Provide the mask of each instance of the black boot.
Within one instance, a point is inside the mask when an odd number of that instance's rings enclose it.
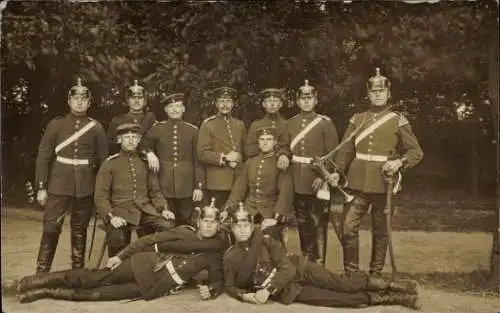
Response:
[[[389,280],[377,275],[369,275],[367,285],[367,290],[386,290],[391,292],[402,293],[414,294],[414,295],[418,294],[418,286],[419,286],[417,281],[408,279],[404,280]]]
[[[396,293],[390,293],[368,292],[370,300],[370,305],[399,305],[410,308],[416,310],[420,309],[420,305],[418,303],[418,296],[416,295]]]
[[[83,268],[85,263],[86,242],[87,232],[86,228],[82,230],[78,229],[74,229],[71,233],[71,239],[72,253],[71,257],[72,261],[72,268],[75,269]]]
[[[59,238],[60,233],[56,232],[46,232],[44,231],[42,235],[39,251],[37,259],[37,265],[36,272],[39,273],[48,272],[50,271],[53,260],[57,246]]]
[[[18,292],[21,293],[25,292],[29,290],[42,288],[45,287],[57,287],[64,286],[65,282],[65,279],[67,271],[58,271],[60,272],[46,273],[39,273],[34,275],[22,277],[19,281],[17,287]]]

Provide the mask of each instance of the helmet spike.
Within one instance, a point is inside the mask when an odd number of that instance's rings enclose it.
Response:
[[[309,86],[309,83],[308,79],[305,79],[305,83],[304,86]]]
[[[215,203],[216,199],[217,198],[213,197],[212,196],[211,201],[210,207],[215,207]]]
[[[82,86],[83,84],[82,85],[82,80],[79,76],[77,79],[77,86]]]
[[[134,86],[138,86],[138,81],[136,78],[134,81]]]
[[[380,73],[380,69],[378,66],[376,69],[376,76],[381,76]]]

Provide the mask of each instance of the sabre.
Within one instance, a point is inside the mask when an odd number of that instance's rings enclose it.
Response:
[[[397,271],[394,253],[393,247],[391,223],[392,215],[392,199],[394,184],[394,179],[393,175],[389,176],[387,174],[386,178],[387,184],[386,203],[386,207],[384,211],[386,215],[387,232],[388,240],[388,247],[391,266],[392,271],[392,275],[396,275]]]

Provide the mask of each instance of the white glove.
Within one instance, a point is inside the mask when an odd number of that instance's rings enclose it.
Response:
[[[167,209],[164,209],[161,213],[161,214],[165,219],[170,220],[174,220],[175,218],[175,214],[171,211]]]
[[[124,219],[118,216],[113,216],[110,220],[110,222],[114,228],[119,228],[127,225],[127,221]]]
[[[277,220],[273,218],[266,218],[262,221],[261,226],[261,230],[263,230],[269,227],[273,226],[277,224]]]
[[[45,207],[47,203],[48,194],[46,189],[40,189],[39,191],[38,189],[36,200],[37,198],[37,202],[43,207]]]
[[[148,168],[154,172],[158,172],[160,167],[160,163],[158,157],[151,151],[146,154],[148,163]]]
[[[119,266],[122,262],[122,261],[118,256],[114,256],[114,257],[109,258],[107,262],[106,267],[111,268],[109,269],[113,270]]]
[[[203,197],[203,191],[200,189],[194,189],[193,192],[192,196],[192,200],[195,202],[198,202],[202,201]]]
[[[326,177],[326,180],[331,187],[337,187],[340,179],[340,177],[339,173],[335,173],[337,172],[333,173],[332,173]]]
[[[281,169],[282,170],[286,171],[288,167],[290,162],[287,156],[285,155],[280,155],[277,162],[277,168]]]

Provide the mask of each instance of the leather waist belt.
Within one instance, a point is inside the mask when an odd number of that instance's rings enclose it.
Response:
[[[293,155],[292,156],[292,162],[297,163],[307,164],[311,164],[313,159],[312,157],[304,157]]]
[[[356,158],[361,160],[377,162],[384,162],[388,160],[388,158],[387,156],[379,155],[372,155],[360,153],[356,153]]]
[[[277,269],[275,268],[273,268],[271,272],[263,282],[260,286],[262,288],[267,288],[270,283],[272,278],[276,275]]]
[[[185,282],[176,271],[174,266],[172,262],[172,260],[168,260],[165,265],[166,268],[168,272],[174,281],[179,285],[184,285],[185,283]]]
[[[88,159],[74,159],[57,156],[56,159],[59,162],[64,164],[73,165],[89,165],[90,163]]]

